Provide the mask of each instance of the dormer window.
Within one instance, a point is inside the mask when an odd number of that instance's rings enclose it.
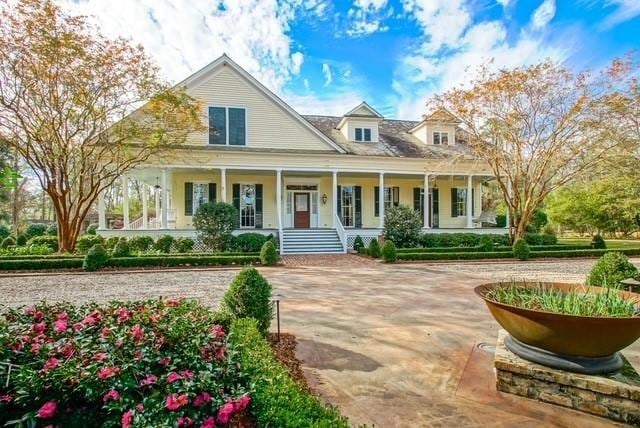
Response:
[[[371,130],[371,128],[367,128],[357,127],[355,129],[355,141],[360,142],[371,142],[372,135]]]
[[[436,145],[448,145],[449,143],[448,132],[440,132],[437,131],[433,132],[433,144]]]

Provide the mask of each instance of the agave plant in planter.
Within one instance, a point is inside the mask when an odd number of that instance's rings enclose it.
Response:
[[[615,289],[566,284],[510,282],[486,284],[475,288],[476,294],[484,300],[494,318],[510,334],[504,342],[508,349],[524,359],[555,368],[589,374],[607,373],[619,370],[623,363],[619,351],[635,342],[640,336],[640,295]]]

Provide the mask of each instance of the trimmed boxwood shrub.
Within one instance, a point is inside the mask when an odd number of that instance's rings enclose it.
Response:
[[[633,278],[640,281],[640,275],[637,268],[629,261],[627,256],[620,252],[610,252],[603,255],[596,263],[587,277],[587,285],[614,287],[620,286],[621,281],[626,279]]]
[[[13,270],[37,270],[62,269],[81,268],[83,265],[83,259],[78,257],[74,258],[48,258],[45,256],[40,256],[43,258],[31,259],[0,259],[0,271],[4,270],[8,271]]]
[[[605,241],[600,234],[595,234],[597,235],[594,235],[591,241],[591,248],[596,249],[605,249],[606,245]]]
[[[194,240],[188,237],[180,237],[176,239],[175,243],[176,251],[179,253],[188,253],[192,252],[195,244]]]
[[[48,227],[47,224],[39,223],[34,223],[29,225],[28,225],[26,230],[25,233],[29,238],[45,235]]]
[[[49,247],[54,251],[58,251],[58,240],[57,236],[39,235],[41,236],[36,236],[31,238],[27,241],[26,245],[45,245]]]
[[[493,252],[450,252],[446,253],[434,252],[404,253],[398,253],[397,258],[400,260],[468,260],[491,259],[513,258],[513,251],[495,251]]]
[[[113,236],[106,239],[103,244],[107,250],[112,250],[118,242],[122,239],[126,239],[127,238],[116,237],[118,236]]]
[[[23,234],[20,234],[16,239],[16,245],[19,246],[24,246],[27,244],[28,240],[27,236]]]
[[[358,252],[359,253],[361,248],[364,248],[365,246],[363,240],[360,235],[357,235],[354,241],[353,247],[354,251]]]
[[[258,233],[252,232],[247,233],[243,233],[233,237],[226,249],[233,251],[242,252],[259,252],[262,248],[265,243],[269,240],[268,236]]]
[[[113,267],[140,267],[159,266],[163,267],[184,266],[204,266],[227,265],[247,265],[260,262],[259,256],[255,255],[250,256],[244,255],[226,255],[222,254],[216,255],[203,256],[191,254],[187,255],[153,255],[132,257],[114,258],[110,258],[108,262],[108,266]]]
[[[130,238],[129,245],[132,251],[140,252],[144,252],[149,250],[152,246],[154,242],[153,238],[150,236],[135,236]]]
[[[80,253],[86,254],[91,248],[97,244],[101,244],[108,249],[114,248],[104,245],[105,243],[103,236],[97,235],[86,235],[86,234],[79,237],[76,244],[76,250]]]
[[[534,233],[525,233],[524,238],[528,245],[532,246],[549,245],[555,245],[559,242],[555,235],[550,235]]]
[[[0,224],[0,239],[3,239],[9,236],[10,236],[11,232],[8,226],[3,224]]]
[[[482,236],[480,239],[479,246],[478,246],[480,251],[485,252],[490,252],[495,250],[495,245],[492,238],[489,236]]]
[[[97,234],[97,230],[99,226],[98,224],[94,223],[93,223],[89,225],[85,231],[85,233],[91,235],[95,235]]]
[[[279,257],[275,246],[272,241],[266,241],[262,247],[260,253],[260,259],[262,264],[266,266],[273,266],[277,264]]]
[[[108,253],[102,244],[95,244],[87,253],[83,261],[82,267],[86,271],[95,271],[105,266],[109,258]]]
[[[111,256],[114,257],[127,257],[131,255],[131,252],[130,247],[126,239],[121,239],[114,247],[111,252]]]
[[[8,236],[4,238],[0,244],[0,247],[4,249],[15,246],[17,244],[16,243],[13,237],[9,236]]]
[[[46,234],[52,236],[57,236],[57,224],[55,223],[53,223],[49,225],[46,230]]]
[[[467,233],[428,233],[423,234],[420,239],[420,245],[425,248],[436,247],[476,247],[480,245],[480,242],[483,237],[489,237],[496,245],[507,246],[511,246],[510,237],[506,234],[489,234]]]
[[[380,251],[380,246],[378,240],[374,238],[371,241],[368,248],[368,255],[369,255],[374,258],[379,258],[381,254]]]
[[[273,304],[271,301],[272,286],[255,268],[246,268],[239,272],[230,285],[223,297],[221,306],[221,310],[230,314],[238,319],[243,318],[252,318],[256,320],[258,330],[262,336],[266,337],[273,315]]]
[[[386,240],[382,246],[381,251],[382,259],[387,263],[392,263],[397,260],[397,256],[396,247],[392,240]]]
[[[338,409],[324,404],[315,396],[307,392],[297,383],[290,378],[287,371],[275,358],[270,346],[261,336],[257,322],[253,319],[239,319],[232,323],[230,339],[240,359],[240,365],[252,381],[253,389],[250,410],[257,426],[288,428],[309,428],[313,427],[322,428],[349,428],[349,421],[339,413]]]
[[[524,261],[529,259],[531,251],[530,248],[525,239],[519,239],[514,243],[513,248],[513,255],[520,260]]]
[[[154,244],[153,248],[157,251],[164,253],[170,253],[172,247],[175,242],[175,240],[172,236],[168,235],[164,235],[160,237],[159,237]]]

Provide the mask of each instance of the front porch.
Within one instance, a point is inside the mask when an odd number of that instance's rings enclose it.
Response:
[[[429,173],[425,174],[350,170],[269,169],[229,168],[142,168],[123,178],[122,210],[122,228],[107,227],[103,196],[99,200],[99,233],[106,236],[161,235],[194,236],[193,215],[201,204],[212,200],[232,203],[238,211],[238,228],[234,233],[254,232],[277,235],[283,248],[283,231],[289,229],[311,230],[322,229],[335,229],[344,251],[352,247],[356,236],[361,236],[366,243],[380,235],[383,228],[385,213],[391,206],[407,205],[421,214],[424,232],[439,233],[467,232],[482,233],[502,233],[505,229],[488,226],[495,214],[482,211],[483,182],[491,180],[491,176],[456,173]],[[133,180],[141,190],[142,215],[131,220],[129,190]]]

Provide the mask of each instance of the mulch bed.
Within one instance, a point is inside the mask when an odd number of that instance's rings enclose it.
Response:
[[[301,368],[301,363],[296,357],[295,353],[297,342],[294,335],[287,333],[281,333],[279,342],[276,333],[269,333],[268,341],[277,359],[287,370],[291,378],[304,388],[304,390],[315,395],[309,386]]]

